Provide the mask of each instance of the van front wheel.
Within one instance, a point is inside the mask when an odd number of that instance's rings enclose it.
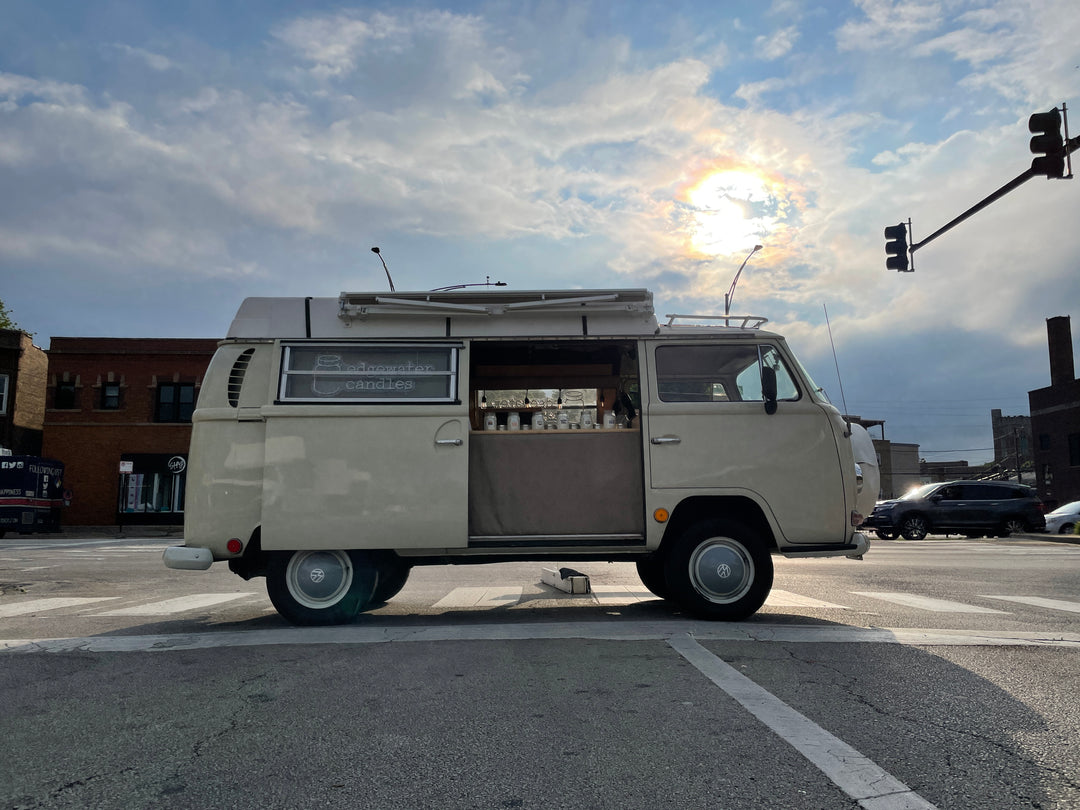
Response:
[[[370,603],[377,580],[377,570],[364,552],[337,550],[318,550],[277,553],[272,555],[267,572],[267,593],[276,610],[291,623],[301,625],[318,625],[341,624],[352,620]]]
[[[665,579],[671,598],[688,611],[702,618],[735,621],[749,617],[762,606],[772,586],[773,568],[771,556],[765,543],[758,535],[739,521],[718,519],[699,522],[684,532],[666,552]]]

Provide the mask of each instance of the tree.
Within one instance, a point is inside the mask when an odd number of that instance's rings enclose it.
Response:
[[[10,312],[7,308],[2,300],[0,300],[0,328],[5,329],[18,329],[20,328],[12,318]]]

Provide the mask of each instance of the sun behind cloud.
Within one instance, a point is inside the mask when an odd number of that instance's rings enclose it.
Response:
[[[701,256],[719,256],[746,252],[756,244],[766,244],[783,230],[786,243],[790,217],[794,211],[789,194],[782,181],[750,167],[718,167],[714,165],[708,168],[680,194],[682,225],[686,235],[688,252]]]

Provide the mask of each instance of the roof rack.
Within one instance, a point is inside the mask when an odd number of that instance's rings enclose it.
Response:
[[[583,313],[600,311],[639,312],[649,314],[653,312],[652,293],[643,289],[620,290],[575,290],[494,292],[457,291],[395,292],[390,294],[342,292],[339,297],[339,317],[343,319],[363,318],[375,314],[426,314],[441,313],[467,315],[472,314],[493,316],[510,314],[518,311],[573,312]]]
[[[712,321],[722,321],[722,324],[716,324],[726,327],[746,329],[758,329],[769,320],[765,316],[742,315],[737,316],[721,315],[697,315],[669,314],[665,316],[669,319],[666,325],[670,327],[684,327],[696,325],[700,326],[701,324],[676,324],[675,319],[686,319]],[[714,324],[706,324],[706,326],[713,326]]]

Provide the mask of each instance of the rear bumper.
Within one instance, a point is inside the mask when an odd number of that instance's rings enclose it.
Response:
[[[207,548],[180,546],[169,546],[163,554],[163,561],[166,567],[173,569],[190,570],[204,570],[209,569],[214,560],[211,550]]]

